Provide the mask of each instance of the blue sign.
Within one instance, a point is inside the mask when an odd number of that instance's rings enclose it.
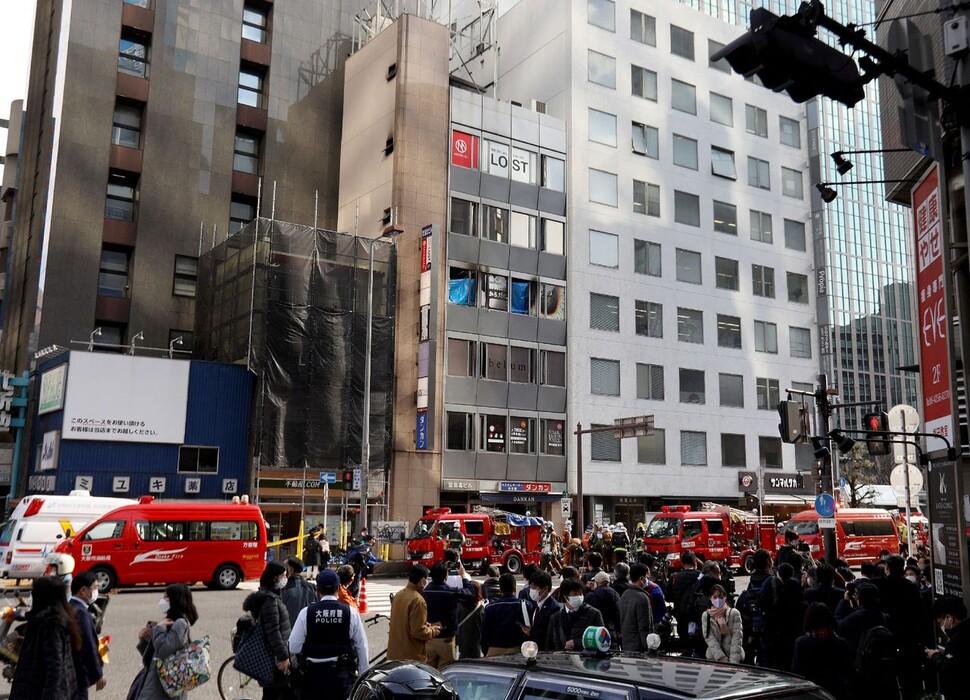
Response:
[[[835,500],[831,494],[827,493],[822,493],[817,496],[815,500],[815,509],[821,518],[830,518],[835,515],[836,505]]]
[[[416,449],[423,450],[428,450],[428,415],[426,411],[420,411],[417,413],[416,428]]]
[[[329,484],[336,484],[336,472],[320,472],[319,482]]]

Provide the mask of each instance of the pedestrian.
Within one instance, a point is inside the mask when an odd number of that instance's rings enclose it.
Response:
[[[796,639],[792,660],[791,671],[817,684],[840,700],[849,697],[848,681],[853,670],[849,644],[836,634],[834,613],[824,604],[816,601],[808,606],[804,619],[804,634]]]
[[[422,593],[428,581],[430,571],[424,565],[416,564],[410,570],[406,587],[394,595],[392,601],[388,637],[387,660],[409,660],[426,663],[428,659],[426,643],[440,633],[440,625],[429,624],[427,617],[427,604]]]
[[[260,577],[258,590],[247,597],[243,604],[244,611],[249,612],[255,622],[260,628],[265,640],[267,649],[273,657],[276,667],[273,681],[263,688],[263,700],[289,700],[295,697],[287,677],[292,666],[288,646],[288,641],[291,630],[290,617],[280,595],[287,582],[286,568],[276,561],[269,561]]]
[[[872,584],[861,580],[858,584],[850,583],[844,595],[844,599],[837,608],[835,613],[838,634],[849,644],[851,654],[854,659],[860,642],[868,630],[878,626],[886,626],[889,618],[879,609],[879,590]]]
[[[628,551],[630,547],[630,539],[627,531],[623,523],[619,522],[614,529],[611,540],[616,563],[628,561]]]
[[[570,579],[581,580],[579,571],[576,567],[570,566],[564,566],[561,571],[561,579],[560,586],[553,591],[552,596],[560,605],[565,605],[565,599],[561,592],[561,583]]]
[[[714,586],[719,584],[721,572],[719,564],[714,561],[706,561],[703,565],[701,574],[687,593],[682,603],[679,614],[685,615],[688,623],[688,629],[687,652],[696,657],[702,658],[706,656],[708,645],[701,625],[703,613],[711,608],[711,592]]]
[[[317,538],[320,549],[317,553],[318,557],[318,567],[320,571],[328,568],[331,557],[331,545],[327,538],[325,531],[321,530]]]
[[[620,562],[615,565],[614,570],[614,579],[610,586],[621,596],[630,584],[629,575],[630,577],[630,565],[624,562]]]
[[[604,624],[614,639],[618,639],[620,622],[619,607],[620,598],[616,591],[610,586],[611,580],[609,574],[604,571],[600,571],[593,577],[592,582],[595,588],[585,594],[585,602],[600,612],[603,618]]]
[[[782,564],[787,563],[792,566],[797,582],[801,579],[802,571],[804,563],[804,559],[799,549],[800,539],[794,531],[790,530],[785,530],[784,535],[784,545],[779,547],[776,556],[776,569]]]
[[[920,672],[924,656],[923,650],[931,641],[927,635],[933,630],[920,624],[920,616],[923,606],[918,585],[906,579],[904,575],[905,565],[903,558],[898,555],[892,555],[885,558],[885,578],[875,580],[880,591],[880,606],[889,618],[888,626],[899,644],[899,657],[898,661],[899,679],[905,698],[913,697],[919,694],[922,685]]]
[[[707,646],[706,659],[737,664],[741,663],[745,657],[743,647],[743,627],[741,615],[738,609],[727,606],[727,591],[722,585],[716,584],[711,587],[710,597],[711,607],[703,613],[701,620],[701,629]]]
[[[499,577],[501,597],[487,605],[483,616],[481,642],[483,652],[489,657],[503,654],[518,653],[522,644],[527,638],[526,630],[531,626],[531,612],[535,608],[531,600],[519,600],[516,595],[516,580],[514,574],[506,573]]]
[[[337,597],[339,601],[348,605],[359,612],[359,606],[358,602],[350,592],[349,588],[352,584],[355,577],[355,573],[353,567],[345,564],[339,567],[336,571],[339,582],[339,587]]]
[[[500,570],[498,566],[490,565],[487,569],[485,578],[482,584],[484,598],[488,603],[502,596],[499,588],[499,582]]]
[[[486,603],[483,598],[481,585],[478,581],[470,580],[469,585],[473,593],[473,598],[459,602],[459,620],[456,632],[456,638],[459,658],[482,658],[482,653],[480,641],[481,633],[481,623]]]
[[[318,538],[320,533],[319,528],[313,527],[309,532],[305,538],[304,547],[304,554],[307,571],[311,571],[316,568],[319,569],[320,565],[320,555],[321,546]]]
[[[581,576],[581,579],[588,589],[592,590],[593,587],[591,583],[594,576],[602,571],[603,556],[600,550],[592,550],[587,554],[586,561],[586,565],[585,570]],[[602,547],[602,540],[600,546]]]
[[[89,687],[95,685],[98,692],[107,685],[103,673],[103,666],[99,651],[98,637],[95,632],[93,619],[89,607],[99,598],[99,588],[94,575],[87,571],[79,574],[72,579],[70,605],[75,615],[82,647],[73,654],[74,667],[77,679],[77,690],[73,700],[87,700]]]
[[[42,577],[34,580],[31,591],[31,608],[26,617],[26,623],[18,661],[15,667],[10,694],[10,700],[57,700],[76,697],[78,691],[77,676],[74,665],[74,654],[81,650],[82,642],[76,618],[67,601],[67,587],[63,581],[55,577]]]
[[[529,596],[535,607],[532,613],[532,621],[526,633],[530,639],[536,643],[540,651],[547,651],[548,629],[552,616],[563,606],[552,596],[552,582],[551,577],[547,572],[541,571],[533,575],[529,583]]]
[[[967,622],[967,608],[961,599],[955,596],[944,596],[935,600],[934,613],[937,622],[944,636],[941,649],[926,649],[924,653],[928,661],[928,665],[940,675],[940,690],[946,700],[962,697],[966,689],[967,670],[970,664],[970,626]]]
[[[302,560],[292,555],[286,559],[284,564],[286,568],[287,581],[280,595],[286,608],[290,621],[295,620],[300,611],[309,605],[317,602],[316,587],[310,584],[303,576],[304,566]]]
[[[289,651],[291,655],[301,655],[303,669],[302,682],[304,688],[312,689],[318,693],[325,689],[328,697],[342,700],[348,697],[352,685],[356,677],[365,673],[369,665],[367,638],[358,612],[348,605],[339,601],[336,595],[340,585],[337,573],[328,569],[319,573],[316,578],[316,590],[320,597],[318,601],[300,611],[295,620],[289,639]]]
[[[526,564],[523,568],[521,573],[524,581],[524,584],[518,592],[518,598],[521,600],[529,600],[529,582],[535,573],[541,569],[537,564]]]
[[[764,661],[763,666],[784,671],[790,670],[794,645],[803,624],[806,606],[803,599],[803,593],[799,581],[795,579],[794,569],[790,564],[784,563],[777,567],[777,575],[766,580],[762,590],[760,600],[765,622],[761,651]]]
[[[458,574],[462,584],[461,588],[450,586],[447,582],[449,575],[447,567],[442,561],[430,568],[430,582],[425,586],[423,593],[427,607],[427,619],[430,624],[437,624],[440,628],[439,633],[427,642],[426,649],[428,658],[427,665],[440,669],[455,661],[457,648],[455,637],[457,629],[459,604],[464,601],[469,601],[475,597],[468,579],[464,579],[465,573],[463,565],[458,562]]]
[[[550,620],[546,646],[549,651],[581,651],[583,647],[582,638],[587,627],[603,627],[603,619],[599,611],[585,603],[584,594],[584,586],[579,580],[567,579],[559,586],[566,600],[564,607],[555,613]]]
[[[688,594],[700,576],[700,572],[696,569],[696,557],[692,551],[686,550],[680,554],[680,570],[673,574],[667,585],[666,598],[674,604],[674,613],[676,618],[678,638],[684,652],[689,651],[690,630],[688,609],[690,602]]]
[[[155,666],[155,660],[167,658],[190,643],[190,627],[198,621],[198,614],[193,602],[191,591],[186,584],[170,584],[165,588],[163,596],[158,603],[159,610],[164,617],[159,623],[150,622],[139,632],[139,643],[137,647],[142,656],[144,671],[144,680],[140,691],[135,697],[139,700],[169,700],[169,695],[162,687]],[[183,700],[187,699],[188,693],[184,691],[179,697]]]
[[[758,549],[751,555],[752,571],[747,586],[737,599],[736,607],[741,615],[744,640],[743,645],[746,659],[748,663],[762,665],[761,643],[765,625],[764,613],[761,604],[762,590],[766,581],[772,578],[770,553],[764,549]]]
[[[819,564],[815,569],[815,577],[816,585],[804,591],[804,597],[805,603],[819,602],[823,603],[834,613],[840,602],[844,599],[846,590],[835,585],[836,573],[834,569],[826,564]]]
[[[655,631],[655,619],[650,595],[645,587],[649,583],[647,567],[640,563],[636,563],[629,567],[630,575],[629,583],[619,600],[620,630],[620,638],[623,651],[632,652],[648,652],[647,636]]]

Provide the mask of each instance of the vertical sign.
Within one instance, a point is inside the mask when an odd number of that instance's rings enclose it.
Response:
[[[417,369],[417,390],[415,446],[418,450],[428,450],[428,414],[431,371],[435,360],[431,355],[430,331],[431,319],[433,246],[434,242],[433,236],[434,226],[429,224],[423,227],[420,242],[420,283],[419,306],[419,337]],[[475,149],[478,141],[460,132],[453,132],[453,163],[455,152],[455,137],[462,136],[472,140]],[[477,153],[474,166],[463,167],[477,167]]]
[[[934,164],[913,190],[912,197],[916,236],[918,307],[918,332],[923,400],[923,418],[927,431],[944,437],[952,443],[956,437],[953,430],[949,340],[948,333],[949,319],[946,272],[943,253],[943,232],[940,207],[941,202],[938,164]]]
[[[957,471],[953,462],[946,461],[933,463],[929,473],[928,495],[929,517],[933,529],[930,534],[931,552],[933,564],[933,586],[937,595],[954,595],[959,597],[963,596],[960,536],[960,499],[957,486]]]
[[[451,159],[451,163],[456,166],[472,169],[478,169],[478,137],[458,131],[453,131],[452,136]]]

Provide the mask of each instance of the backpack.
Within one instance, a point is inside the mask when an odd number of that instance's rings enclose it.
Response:
[[[762,591],[761,587],[754,587],[749,582],[749,586],[742,592],[737,601],[736,606],[742,616],[743,628],[757,633],[764,630],[764,613],[761,607],[761,601]]]
[[[895,676],[895,668],[897,664],[898,646],[895,637],[885,625],[876,625],[865,632],[861,638],[856,652],[855,663],[855,671],[861,678],[876,678],[888,675]]]

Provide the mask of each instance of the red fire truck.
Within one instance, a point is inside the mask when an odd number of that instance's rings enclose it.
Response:
[[[510,573],[518,573],[526,563],[539,563],[541,531],[547,521],[537,517],[519,515],[489,508],[477,507],[473,513],[452,513],[450,508],[427,509],[424,516],[415,523],[406,543],[406,561],[409,566],[419,562],[429,567],[443,560],[445,551],[462,539],[462,562],[469,571],[481,571],[491,564],[503,565]],[[461,539],[453,535],[456,531],[461,533]]]

